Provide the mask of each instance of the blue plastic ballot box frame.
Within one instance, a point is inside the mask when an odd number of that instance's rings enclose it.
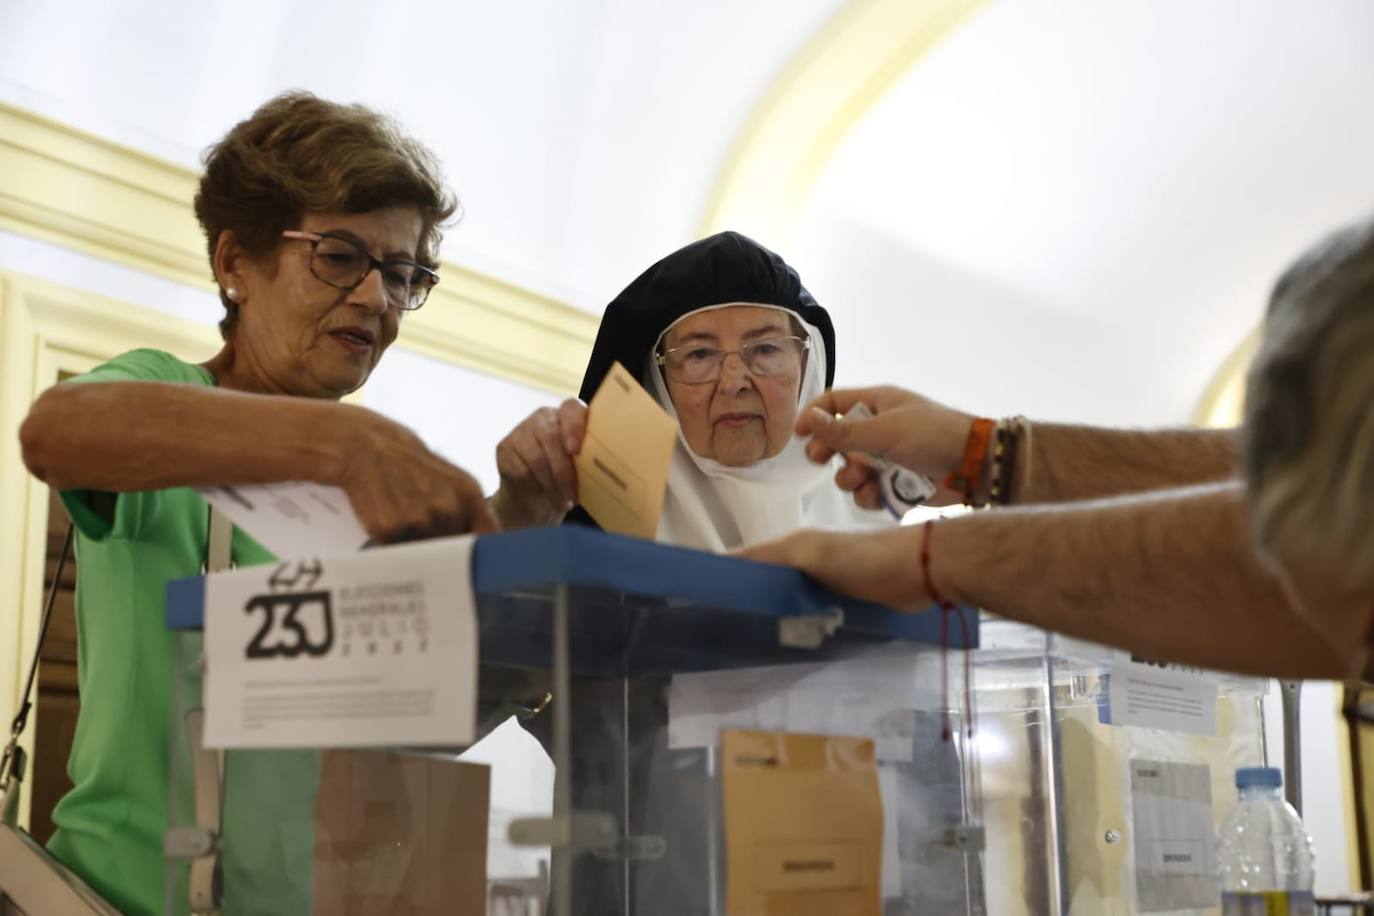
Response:
[[[890,642],[941,645],[960,650],[978,647],[979,613],[967,608],[906,613],[833,593],[792,569],[614,535],[582,527],[568,526],[480,536],[473,547],[471,576],[477,604],[480,662],[483,667],[546,670],[553,697],[574,697],[573,677],[598,679],[665,678],[677,673],[814,662],[847,657]],[[595,808],[583,811],[573,792],[572,701],[552,703],[552,757],[555,767],[553,818],[525,823],[525,843],[566,850],[552,858],[552,913],[574,914],[572,862],[578,853],[624,840],[617,825]],[[205,577],[172,580],[167,587],[166,625],[173,632],[203,629]],[[405,544],[375,549],[405,550]]]
[[[830,592],[795,570],[566,525],[479,537],[473,550],[472,579],[478,606],[481,661],[485,664],[546,669],[553,662],[554,638],[551,603],[561,589],[575,599],[568,608],[569,663],[574,674],[593,676],[653,676],[745,666],[815,661],[881,642],[902,641],[939,645],[944,631],[950,649],[978,647],[978,614],[970,608],[955,609],[963,624],[933,607],[920,613],[905,613]],[[201,630],[204,620],[204,577],[175,580],[168,584],[166,620],[170,630]],[[780,625],[814,622],[822,631],[809,649],[780,642]]]

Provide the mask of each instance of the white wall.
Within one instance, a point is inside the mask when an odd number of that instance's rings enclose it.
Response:
[[[830,312],[837,333],[837,385],[900,383],[965,409],[987,415],[1023,414],[1042,419],[1071,419],[1112,423],[1139,421],[1146,410],[1132,403],[1132,387],[1128,383],[1132,357],[1128,348],[1108,345],[1112,332],[1104,323],[1087,315],[1068,315],[1053,303],[973,271],[912,251],[820,203],[807,210],[788,260],[800,270],[804,284]]]
[[[962,380],[961,402],[973,408],[1132,424],[1186,423],[1223,358],[1258,324],[1272,282],[1289,261],[1321,235],[1374,209],[1374,108],[1366,103],[1374,88],[1374,6],[1361,0],[1211,0],[1205,3],[1084,3],[1079,0],[1003,0],[987,4],[902,78],[845,136],[818,180],[788,257],[828,295],[831,308],[885,331],[866,344],[865,366],[894,378],[916,372],[925,385]],[[939,358],[901,349],[931,322],[951,352]]]

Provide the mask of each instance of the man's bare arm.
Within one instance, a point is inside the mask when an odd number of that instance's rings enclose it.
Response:
[[[1144,431],[1033,422],[1014,424],[1020,431],[1011,496],[1016,504],[1085,500],[1228,479],[1237,473],[1237,433],[1233,430],[1169,429]],[[871,468],[860,455],[881,455],[939,482],[961,469],[974,417],[904,389],[887,386],[862,389],[835,389],[814,400],[799,415],[795,432],[808,437],[807,452],[812,461],[824,462],[840,452],[848,462],[836,479],[842,489],[854,491],[857,503],[873,509],[878,503],[878,487]],[[840,419],[860,402],[874,415],[866,419]],[[963,495],[942,491],[938,502],[958,501]],[[986,477],[978,491],[985,495],[989,486]],[[989,455],[984,472],[991,473],[993,463]]]
[[[1250,548],[1240,484],[1227,483],[1089,503],[984,512],[940,521],[932,527],[932,579],[945,598],[1058,632],[1162,659],[1244,673],[1293,678],[1341,678],[1361,669],[1370,609],[1328,603],[1313,609],[1324,614],[1321,633],[1289,605],[1279,583],[1258,563]],[[748,558],[796,566],[836,590],[899,607],[917,609],[931,603],[920,567],[922,527],[915,526],[872,534],[801,533],[743,552]]]
[[[1237,474],[1237,434],[1235,430],[1195,429],[1129,430],[1041,423],[1026,424],[1020,444],[1012,495],[1016,504],[1045,503],[1084,500],[1226,480]]]
[[[1259,564],[1251,548],[1241,486],[1232,482],[1071,506],[986,513],[939,523],[932,532],[932,574],[953,599],[1069,635],[1126,648],[1145,655],[1215,668],[1284,677],[1342,677],[1361,666],[1363,621],[1347,621],[1344,649],[1339,651],[1291,607],[1279,581]]]

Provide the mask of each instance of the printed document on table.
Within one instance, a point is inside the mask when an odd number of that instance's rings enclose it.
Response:
[[[203,487],[197,490],[205,499],[251,537],[280,558],[308,557],[354,552],[367,545],[370,539],[354,512],[345,492],[341,488],[306,482]]]
[[[656,536],[673,447],[677,439],[677,424],[619,362],[614,363],[589,404],[587,426],[582,448],[576,458],[579,503],[604,530],[650,539]]]
[[[402,745],[460,747],[473,741],[477,682],[477,622],[471,577],[472,535],[374,549],[338,558],[295,560],[206,576],[204,621],[206,746],[219,748],[348,747]]]

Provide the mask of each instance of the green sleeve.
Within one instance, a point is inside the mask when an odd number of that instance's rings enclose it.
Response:
[[[115,494],[81,489],[61,491],[60,498],[77,529],[86,537],[93,540],[102,540],[111,536],[134,536],[142,526],[143,520],[155,512],[158,500],[156,492]],[[211,385],[213,380],[205,369],[185,362],[165,352],[151,349],[140,349],[127,352],[85,373],[66,380],[61,384],[73,384],[135,381]]]

